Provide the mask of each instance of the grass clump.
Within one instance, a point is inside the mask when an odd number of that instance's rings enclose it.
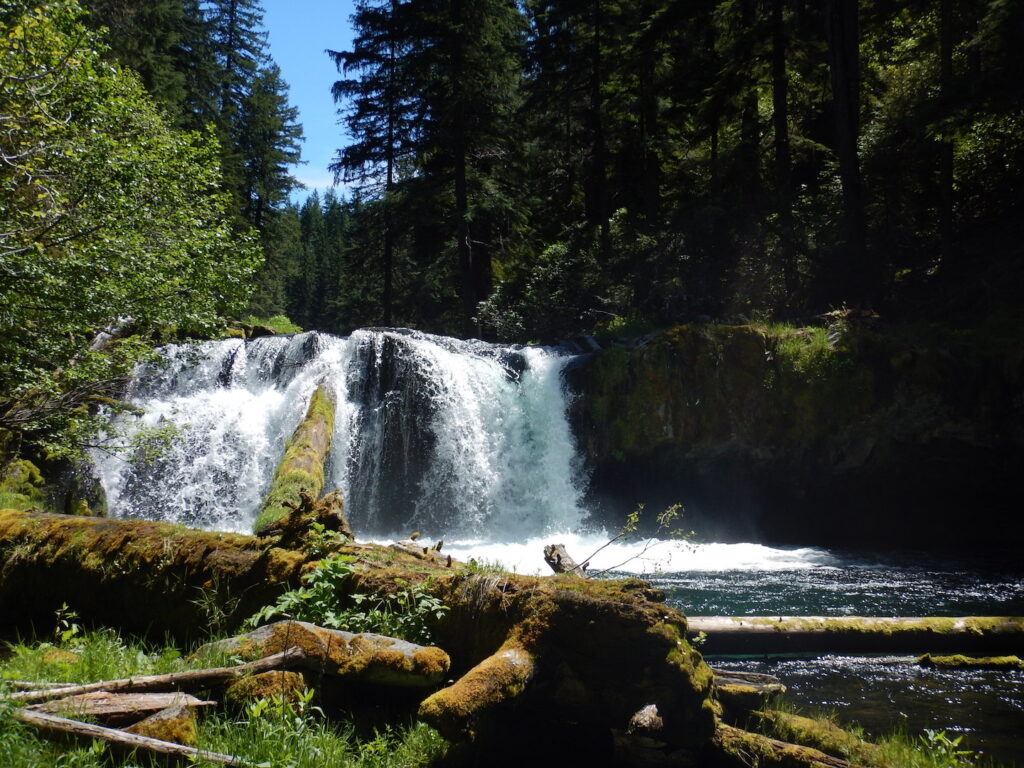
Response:
[[[263,326],[269,328],[278,334],[291,334],[300,333],[304,330],[284,314],[279,314],[274,316],[263,318],[250,315],[244,322],[248,326]]]

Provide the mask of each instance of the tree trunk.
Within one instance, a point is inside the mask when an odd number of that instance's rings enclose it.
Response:
[[[779,216],[779,248],[778,257],[786,289],[788,302],[792,303],[794,294],[798,287],[793,226],[791,180],[792,174],[788,119],[788,78],[786,68],[786,52],[787,40],[785,26],[783,0],[775,0],[771,5],[772,45],[773,119],[775,158],[775,188],[777,209]]]
[[[568,554],[563,544],[552,544],[544,547],[544,558],[546,562],[556,574],[567,573],[581,577],[585,576],[585,568],[586,564],[581,565],[576,563],[574,559]]]
[[[843,199],[844,242],[838,253],[837,263],[828,278],[830,286],[828,298],[836,305],[845,301],[864,303],[877,278],[874,267],[866,261],[864,202],[858,154],[860,93],[858,0],[829,0],[826,9],[827,31],[835,124],[835,141]]]
[[[940,142],[939,181],[939,214],[940,252],[944,267],[948,267],[952,256],[954,170],[953,165],[954,144],[948,133],[948,126],[943,126]],[[952,107],[954,26],[952,0],[940,0],[940,87],[942,106],[942,119],[951,118]]]

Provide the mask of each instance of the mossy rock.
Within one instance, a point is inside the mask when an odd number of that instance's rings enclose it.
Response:
[[[184,705],[177,705],[160,711],[124,729],[126,732],[192,747],[197,744],[196,718],[194,709]]]
[[[295,703],[301,700],[307,688],[306,681],[302,674],[294,671],[277,670],[244,677],[232,683],[225,691],[225,700],[237,705],[256,699],[279,697],[286,703]]]

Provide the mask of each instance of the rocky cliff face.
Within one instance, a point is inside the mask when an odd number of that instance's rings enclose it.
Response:
[[[1024,528],[1018,518],[1017,485],[1024,463],[1024,334],[1006,325],[964,331],[932,326],[882,327],[877,321],[835,314],[825,327],[681,325],[627,347],[606,349],[581,360],[570,373],[570,384],[577,393],[572,415],[575,431],[592,470],[591,500],[609,516],[617,516],[643,502],[651,509],[675,502],[686,504],[689,523],[709,537],[834,545],[918,544],[927,546],[1006,541]]]

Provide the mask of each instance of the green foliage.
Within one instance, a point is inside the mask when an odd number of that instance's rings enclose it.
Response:
[[[15,1],[8,10],[0,42],[0,114],[6,115],[0,172],[0,306],[0,427],[60,454],[79,447],[95,429],[95,403],[109,393],[149,349],[148,336],[172,323],[203,334],[215,331],[220,316],[242,308],[258,257],[252,237],[233,233],[227,219],[227,199],[219,192],[218,146],[210,136],[171,129],[132,74],[101,60],[102,41],[82,27],[78,6],[66,0],[39,5]]]
[[[302,546],[303,550],[312,558],[324,558],[337,552],[338,548],[348,542],[348,537],[337,531],[327,530],[324,524],[315,521],[310,524],[309,531]]]
[[[349,583],[354,572],[352,556],[338,555],[321,561],[313,571],[303,577],[304,587],[283,593],[273,605],[265,606],[245,622],[252,627],[280,618],[308,621],[325,627],[355,632],[371,632],[405,639],[427,645],[431,640],[431,625],[443,619],[449,608],[430,593],[426,584],[411,584],[398,579],[398,588],[392,593],[382,596],[350,593]]]

